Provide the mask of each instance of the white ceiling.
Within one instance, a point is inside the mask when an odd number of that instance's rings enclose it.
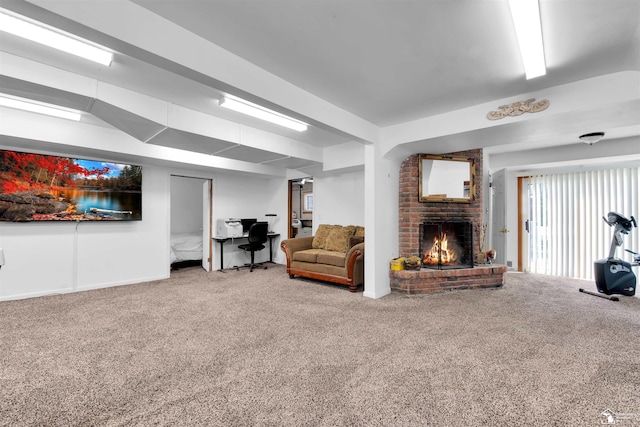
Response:
[[[150,53],[131,40],[115,38],[119,23],[90,10],[120,7],[127,3],[144,8],[150,19],[138,23],[138,31],[161,37],[172,23],[247,61],[265,71],[264,87],[270,85],[270,74],[327,103],[381,129],[423,118],[622,71],[640,71],[640,0],[539,0],[548,75],[526,81],[506,0],[178,0],[93,0],[80,3],[61,0],[0,0],[0,5],[55,25],[106,45],[119,52],[116,67],[98,67],[6,35],[0,35],[0,51],[117,86],[321,148],[361,138],[338,124],[290,108],[305,102],[293,96],[267,99],[268,88],[259,93],[246,93],[252,82],[241,88],[233,82],[221,81],[156,53]],[[632,101],[620,115],[621,106],[599,106],[586,114],[579,112],[521,128],[515,126],[431,137],[431,146],[464,149],[488,146],[492,153],[576,144],[578,134],[598,130],[606,131],[608,139],[637,138],[640,133],[640,104]],[[313,126],[302,135],[222,110],[212,100],[233,91],[256,98],[285,113],[302,114]],[[310,165],[308,158],[291,156],[290,165],[278,155],[224,141],[209,141],[219,150],[207,154],[226,153],[230,158],[293,167]],[[154,142],[169,147],[173,141],[186,140],[193,151],[202,152],[209,150],[205,137],[170,128]],[[118,115],[118,107],[102,105],[103,117]],[[425,140],[417,140],[406,147],[420,151]],[[190,52],[206,61],[210,51]],[[73,94],[56,93],[62,99],[75,99]],[[52,94],[42,87],[44,98]],[[190,45],[179,48],[189,52]]]
[[[640,0],[539,0],[546,51],[547,76],[529,81],[525,80],[507,0],[276,0],[268,1],[222,0],[211,1],[134,0],[140,5],[310,92],[379,126],[386,126],[591,77],[626,70],[640,70]]]

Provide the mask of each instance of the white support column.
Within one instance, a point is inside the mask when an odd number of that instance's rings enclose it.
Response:
[[[365,150],[365,246],[365,279],[364,296],[371,298],[380,298],[390,293],[389,268],[389,261],[398,255],[398,190],[399,162],[394,159],[383,158],[375,145],[366,145]]]

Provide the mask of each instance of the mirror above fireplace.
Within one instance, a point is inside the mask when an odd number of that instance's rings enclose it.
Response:
[[[474,201],[476,191],[475,186],[475,163],[473,158],[459,157],[440,155],[421,154],[419,158],[419,202],[448,202],[469,203]]]

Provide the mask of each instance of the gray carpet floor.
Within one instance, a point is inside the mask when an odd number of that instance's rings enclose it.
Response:
[[[290,280],[282,266],[273,266],[266,270],[206,273],[197,267],[173,271],[169,280],[0,303],[0,426],[147,426],[151,425],[188,426],[586,426],[602,424],[606,409],[616,413],[621,425],[640,425],[640,298],[624,297],[617,303],[577,292],[579,287],[596,288],[591,282],[510,272],[502,289],[460,291],[413,297],[396,294],[373,300],[348,292],[348,288],[300,279]]]

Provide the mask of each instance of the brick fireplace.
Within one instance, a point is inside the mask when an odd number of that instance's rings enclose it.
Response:
[[[483,192],[482,188],[482,149],[451,153],[451,156],[473,158],[475,162],[475,199],[469,203],[447,202],[419,202],[419,154],[412,155],[404,161],[400,168],[399,191],[399,256],[406,257],[417,255],[424,258],[428,243],[424,241],[425,224],[454,224],[464,223],[469,224],[471,236],[467,236],[470,246],[463,254],[466,259],[466,265],[456,265],[455,269],[449,268],[425,268],[415,271],[410,270],[390,271],[390,283],[392,291],[410,294],[427,293],[448,290],[494,287],[500,287],[503,283],[503,274],[507,271],[505,266],[493,264],[473,265],[473,258],[480,250],[477,230],[482,227]],[[433,243],[433,235],[429,240]],[[443,239],[441,234],[438,238]]]
[[[473,268],[474,264],[473,249],[473,224],[469,221],[441,221],[437,222],[425,222],[420,225],[420,244],[419,254],[422,258],[424,268],[436,269],[440,270],[445,269]]]

